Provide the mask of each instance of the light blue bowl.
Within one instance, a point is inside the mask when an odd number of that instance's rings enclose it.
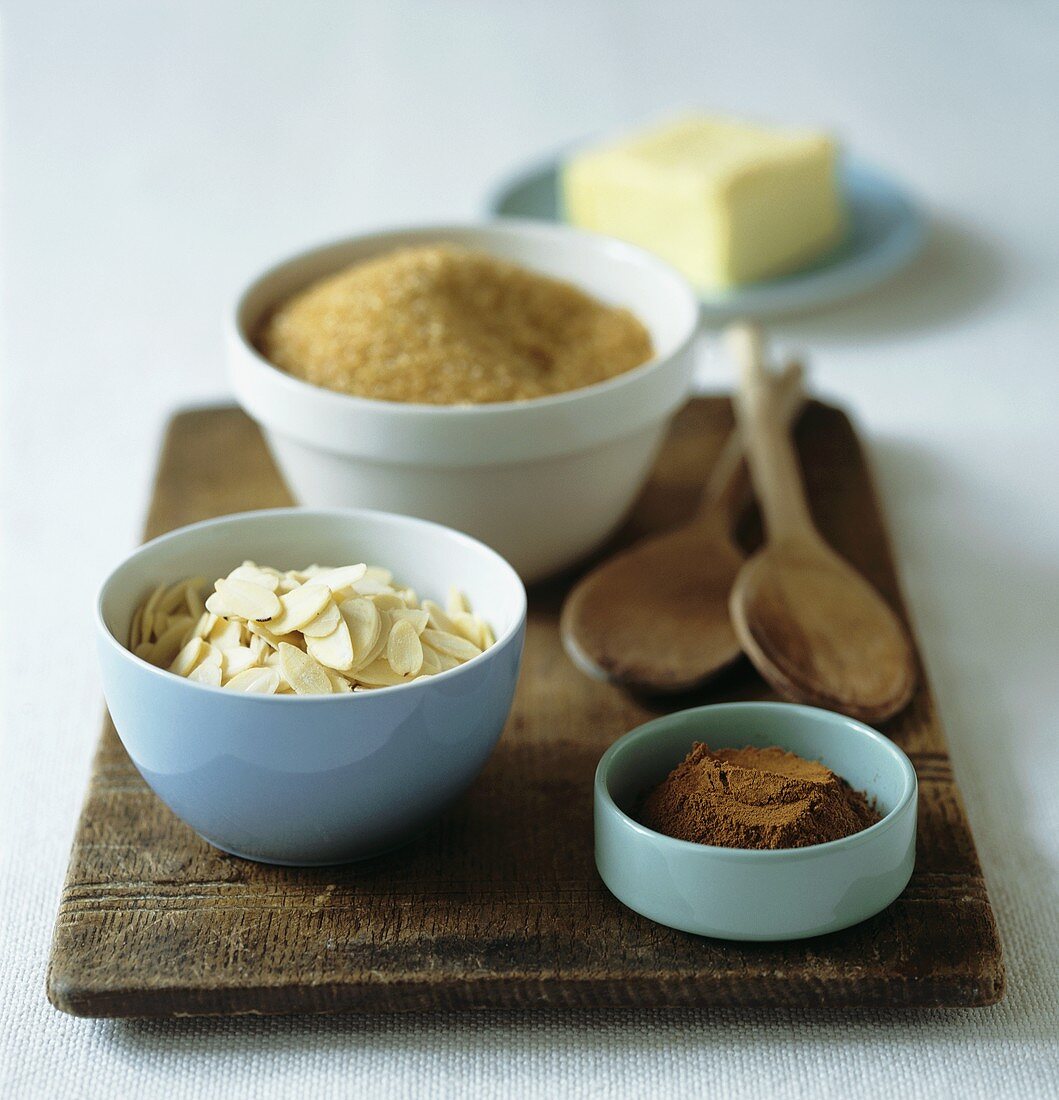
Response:
[[[622,737],[603,755],[594,778],[595,854],[598,871],[610,891],[628,907],[658,923],[687,932],[724,939],[765,941],[804,938],[835,931],[865,920],[890,904],[906,886],[914,866],[917,807],[916,772],[905,754],[882,734],[852,719],[820,709],[783,703],[730,703],[690,709],[651,722]],[[659,782],[682,760],[696,740],[712,748],[774,745],[824,764],[875,801],[884,818],[866,830],[836,841],[797,849],[747,850],[708,846],[667,837],[639,824],[632,816],[643,794]]]
[[[182,528],[144,545],[121,564],[102,585],[97,607],[98,644],[105,696],[119,737],[142,776],[168,807],[210,843],[232,854],[265,862],[295,865],[331,864],[367,858],[411,839],[466,790],[487,760],[506,722],[517,681],[525,628],[526,595],[518,575],[497,553],[466,535],[427,521],[372,511],[283,509],[235,515]],[[361,693],[319,697],[249,695],[198,684],[156,668],[134,656],[124,645],[134,608],[155,585],[194,575],[216,579],[247,558],[282,568],[363,561],[386,566],[423,597],[444,598],[451,583],[466,591],[478,613],[492,624],[498,639],[484,654],[455,669],[403,685]]]

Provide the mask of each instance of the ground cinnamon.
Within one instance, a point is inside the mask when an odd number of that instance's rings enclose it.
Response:
[[[865,796],[819,762],[807,760],[776,747],[710,750],[705,744],[695,743],[686,758],[644,798],[639,820],[650,829],[678,838],[710,845],[749,849],[795,848],[826,842],[860,832],[881,818]]]

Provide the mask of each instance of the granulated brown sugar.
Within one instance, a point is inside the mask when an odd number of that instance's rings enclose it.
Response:
[[[580,388],[611,378],[646,362],[654,354],[649,333],[631,312],[601,303],[576,288],[484,253],[447,245],[400,249],[321,280],[279,306],[265,321],[256,343],[272,363],[307,382],[341,392],[384,400],[437,404],[487,403],[541,397]]]
[[[819,762],[807,760],[778,748],[711,749],[697,742],[684,760],[645,798],[639,819],[647,827],[679,839],[732,848],[776,849],[802,847],[834,840],[859,832],[881,819],[864,795]]]

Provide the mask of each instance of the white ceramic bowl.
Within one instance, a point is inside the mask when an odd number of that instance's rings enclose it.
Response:
[[[666,264],[635,246],[561,226],[513,220],[477,226],[459,225],[406,229],[343,240],[289,258],[256,277],[238,300],[228,324],[228,360],[232,385],[240,403],[261,425],[273,454],[294,496],[305,505],[377,508],[430,519],[472,534],[503,554],[528,582],[556,572],[590,552],[618,526],[643,485],[671,417],[685,401],[691,388],[699,305],[689,284]],[[600,299],[632,309],[650,331],[657,355],[647,364],[603,383],[543,399],[472,406],[436,406],[380,401],[341,394],[308,384],[271,365],[254,347],[253,336],[271,307],[312,282],[354,263],[401,247],[443,241],[480,249],[576,285]]]
[[[97,636],[104,690],[114,725],[133,762],[158,796],[207,841],[234,854],[266,862],[303,865],[345,862],[373,855],[414,837],[470,785],[492,751],[508,715],[517,680],[525,625],[525,590],[511,567],[489,548],[459,532],[407,517],[368,512],[283,509],[228,516],[182,528],[143,545],[112,572],[99,595]],[[452,670],[405,684],[361,693],[307,697],[246,694],[199,684],[154,667],[132,654],[124,644],[135,607],[156,585],[193,575],[222,576],[246,558],[288,569],[314,562],[340,564],[363,560],[386,566],[423,596],[443,596],[449,584],[457,584],[494,628],[498,641],[480,656]]]

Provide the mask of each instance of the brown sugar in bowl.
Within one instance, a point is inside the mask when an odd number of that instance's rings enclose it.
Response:
[[[320,507],[366,507],[427,518],[467,532],[501,552],[528,582],[558,572],[588,554],[617,527],[643,485],[671,419],[689,396],[695,367],[700,305],[687,281],[667,265],[639,248],[563,226],[503,219],[489,224],[423,227],[357,237],[307,251],[274,266],[250,282],[233,309],[228,332],[228,370],[237,399],[262,428],[286,482],[300,503]],[[430,247],[441,243],[479,251],[568,283],[603,302],[629,310],[647,328],[654,354],[647,362],[592,385],[534,399],[466,405],[444,405],[382,400],[336,392],[296,378],[268,361],[254,343],[263,322],[277,306],[321,278],[400,248]]]
[[[653,356],[650,334],[630,310],[603,302],[576,287],[479,250],[441,243],[401,248],[347,268],[317,282],[277,306],[265,319],[255,341],[267,359],[304,381],[336,391],[373,399],[440,405],[480,404],[537,399],[603,382],[645,363]]]

